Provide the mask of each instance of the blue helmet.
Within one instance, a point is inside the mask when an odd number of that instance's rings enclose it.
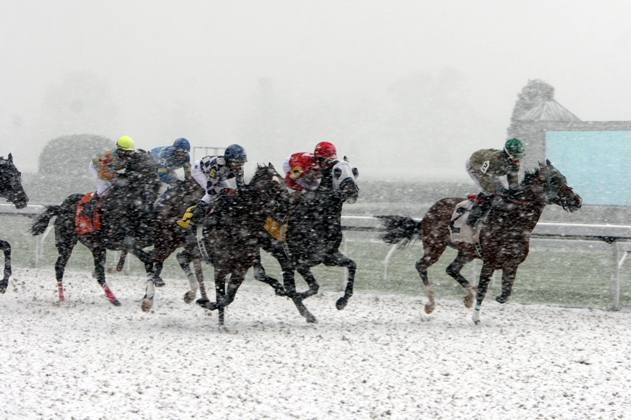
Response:
[[[237,144],[232,144],[226,148],[224,153],[224,157],[227,163],[238,162],[243,163],[247,162],[247,156],[244,148]]]
[[[189,152],[190,150],[190,144],[188,140],[184,138],[179,138],[174,141],[173,146],[175,149],[184,151]]]

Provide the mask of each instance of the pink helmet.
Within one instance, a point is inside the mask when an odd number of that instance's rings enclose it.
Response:
[[[337,159],[336,149],[334,145],[329,142],[324,141],[317,144],[314,151],[314,155],[316,158],[319,157],[330,159]]]

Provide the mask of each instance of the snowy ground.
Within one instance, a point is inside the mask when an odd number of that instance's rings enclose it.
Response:
[[[7,293],[0,297],[3,319],[0,329],[0,418],[153,419],[163,418],[274,419],[460,418],[503,419],[565,418],[570,419],[631,418],[631,313],[510,304],[503,306],[489,300],[483,305],[482,326],[474,326],[461,302],[439,300],[436,312],[430,316],[422,315],[423,299],[391,295],[381,296],[358,293],[343,312],[333,308],[339,293],[324,293],[306,301],[320,322],[308,326],[287,299],[275,297],[269,287],[247,282],[226,314],[227,333],[218,331],[216,314],[209,316],[199,307],[182,303],[187,281],[167,278],[167,285],[159,290],[153,313],[142,313],[139,301],[143,294],[142,278],[130,277],[110,278],[111,287],[123,305],[117,308],[109,304],[93,279],[82,273],[68,273],[65,304],[57,305],[53,269],[16,269]]]

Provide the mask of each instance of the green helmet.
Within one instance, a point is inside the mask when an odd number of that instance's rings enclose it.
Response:
[[[507,140],[504,147],[504,151],[508,154],[511,159],[519,159],[525,156],[525,148],[523,144],[520,140],[516,138],[511,139]]]
[[[134,142],[133,139],[128,136],[123,136],[118,139],[118,140],[116,144],[118,148],[122,149],[123,150],[134,150],[135,148]]]

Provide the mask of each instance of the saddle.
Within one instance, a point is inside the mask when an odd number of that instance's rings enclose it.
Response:
[[[75,219],[75,228],[78,235],[88,234],[101,229],[102,228],[99,211],[104,201],[108,194],[107,194],[99,199],[95,196],[97,192],[90,192],[85,194],[79,202],[76,210]],[[85,207],[90,205],[87,204],[94,198],[98,200],[92,212],[86,211]]]

